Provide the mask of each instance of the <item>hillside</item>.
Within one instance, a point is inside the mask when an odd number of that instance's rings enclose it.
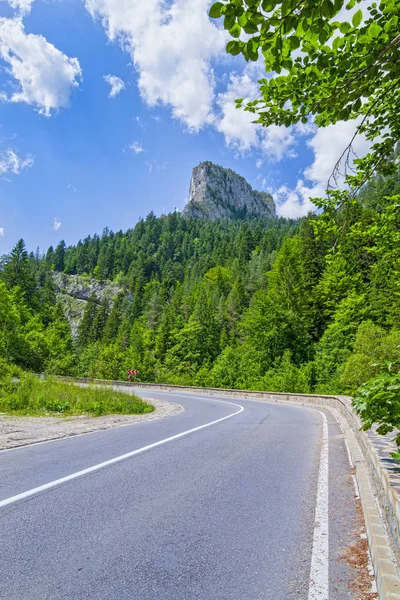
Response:
[[[240,220],[194,218],[174,213],[157,218],[152,213],[127,232],[104,231],[102,235],[89,236],[68,248],[63,241],[43,255],[28,255],[22,239],[3,261],[0,273],[0,310],[3,326],[0,332],[0,357],[30,370],[123,379],[128,368],[140,369],[139,379],[149,381],[300,392],[354,393],[359,385],[377,373],[385,361],[400,362],[400,233],[399,196],[386,197],[387,191],[400,192],[398,174],[390,178],[373,180],[350,206],[331,215],[311,216],[299,221],[258,218]]]

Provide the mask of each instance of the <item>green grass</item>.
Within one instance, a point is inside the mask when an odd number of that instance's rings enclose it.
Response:
[[[48,416],[67,416],[84,414],[94,416],[98,416],[110,414],[144,414],[154,411],[153,406],[145,402],[137,396],[98,387],[82,387],[66,382],[60,381],[53,377],[47,377],[43,379],[21,372],[13,373],[0,374],[0,412],[11,415]]]

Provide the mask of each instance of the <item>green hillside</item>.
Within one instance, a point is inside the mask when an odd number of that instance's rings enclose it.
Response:
[[[361,192],[357,200],[331,215],[313,216],[297,221],[283,219],[218,221],[184,218],[177,212],[157,218],[151,213],[129,231],[115,233],[106,229],[101,236],[89,237],[68,248],[63,241],[43,255],[28,255],[22,239],[2,261],[0,287],[0,357],[27,370],[59,374],[124,379],[129,368],[138,369],[140,381],[298,392],[354,393],[361,384],[377,374],[388,360],[394,365],[400,358],[400,196],[399,174],[373,180]],[[122,289],[112,303],[93,294],[83,304],[83,314],[74,338],[57,296],[53,271],[80,275],[86,282],[111,280]]]

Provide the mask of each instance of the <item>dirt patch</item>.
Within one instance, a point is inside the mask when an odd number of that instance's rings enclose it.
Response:
[[[360,499],[356,499],[356,506],[358,517],[358,526],[355,535],[356,541],[350,545],[346,547],[343,553],[338,559],[343,560],[354,569],[355,577],[349,586],[356,600],[378,600],[378,594],[372,591],[372,586],[373,578],[370,571],[370,558],[368,542],[366,536],[363,513]]]
[[[142,415],[110,415],[98,417],[92,417],[84,415],[69,417],[52,417],[46,416],[42,417],[10,416],[0,414],[0,450],[26,445],[38,442],[58,439],[126,425],[130,425],[154,420],[177,414],[183,410],[180,405],[165,401],[145,398],[145,400],[154,406],[154,412]]]

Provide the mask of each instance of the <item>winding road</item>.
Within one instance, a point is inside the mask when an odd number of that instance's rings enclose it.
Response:
[[[172,417],[0,452],[0,599],[8,600],[348,600],[355,597],[349,586],[356,575],[340,556],[355,539],[357,523],[355,492],[343,434],[330,413],[309,408],[228,397],[138,390],[139,395],[169,400],[183,406],[185,410]]]

